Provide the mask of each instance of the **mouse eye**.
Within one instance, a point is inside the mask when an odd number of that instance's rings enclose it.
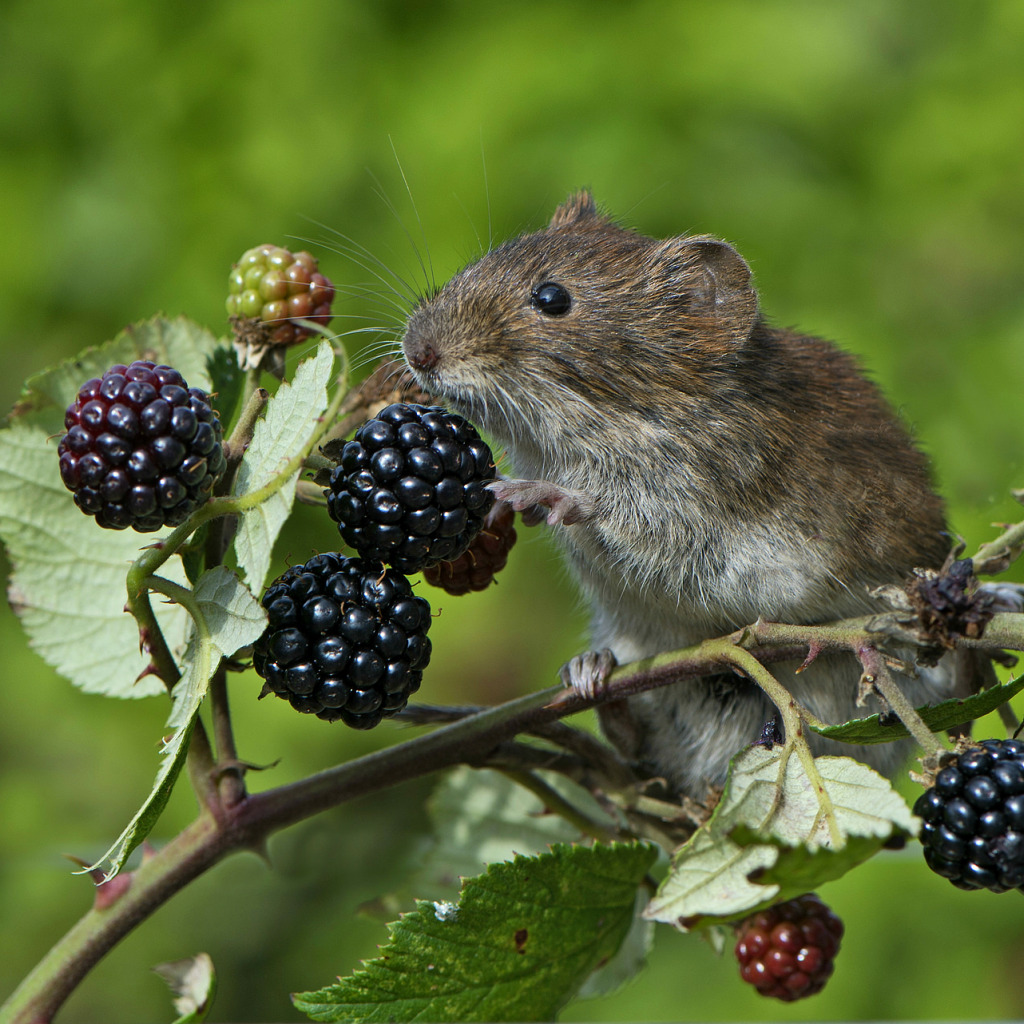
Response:
[[[555,282],[547,281],[534,288],[531,294],[531,304],[546,316],[561,316],[567,313],[571,306],[571,298],[569,292],[562,285]]]

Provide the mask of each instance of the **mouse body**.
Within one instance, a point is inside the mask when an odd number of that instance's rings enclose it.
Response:
[[[516,476],[493,487],[518,510],[542,510],[592,610],[592,647],[608,650],[620,664],[733,631],[758,619],[811,625],[879,610],[868,588],[904,581],[914,568],[940,568],[950,547],[943,511],[925,458],[892,408],[850,355],[825,340],[770,326],[762,316],[748,265],[729,243],[706,236],[654,239],[617,225],[582,191],[559,206],[547,228],[505,242],[466,267],[410,314],[402,344],[406,360],[420,385],[480,426],[507,451]],[[680,682],[602,708],[605,731],[626,756],[680,794],[700,799],[724,780],[730,758],[756,738],[775,710],[756,685],[731,673]],[[839,722],[871,713],[855,706],[860,667],[851,655],[822,655],[798,676],[790,663],[772,669],[793,695],[824,721]],[[900,683],[916,705],[945,698],[955,686],[949,658]],[[816,739],[818,752],[848,753],[890,774],[907,755],[905,744],[853,748]],[[610,659],[585,662],[606,674]]]

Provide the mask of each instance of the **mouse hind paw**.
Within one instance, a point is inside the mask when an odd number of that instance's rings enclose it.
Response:
[[[606,682],[617,663],[614,655],[610,649],[605,648],[600,650],[586,652],[573,658],[560,668],[560,677],[565,686],[584,699],[591,700],[603,693]]]

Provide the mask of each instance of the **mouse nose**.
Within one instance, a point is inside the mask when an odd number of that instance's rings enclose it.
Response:
[[[411,367],[416,370],[424,371],[432,369],[437,363],[439,358],[437,348],[430,334],[416,329],[414,325],[409,327],[403,340],[403,351]]]

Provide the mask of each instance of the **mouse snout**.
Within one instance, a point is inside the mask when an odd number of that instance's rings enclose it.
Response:
[[[425,371],[431,369],[437,364],[439,357],[436,345],[430,333],[416,329],[412,324],[407,331],[402,343],[404,353],[411,367],[415,370]]]

